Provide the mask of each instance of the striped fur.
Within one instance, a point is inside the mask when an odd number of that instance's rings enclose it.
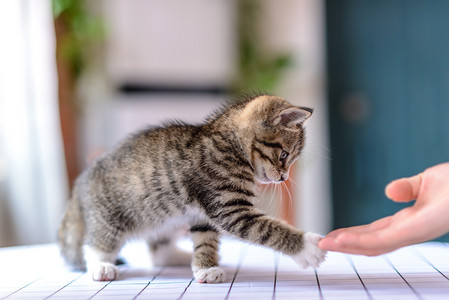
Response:
[[[173,245],[172,237],[175,230],[184,226],[190,226],[194,244],[194,251],[191,263],[196,279],[201,282],[213,282],[224,280],[224,273],[218,268],[218,247],[220,234],[226,234],[291,255],[299,254],[303,248],[303,232],[265,215],[252,205],[256,197],[256,183],[279,182],[286,179],[290,165],[298,158],[304,145],[304,132],[302,124],[312,113],[312,109],[295,107],[280,97],[262,95],[228,105],[209,117],[204,124],[197,126],[179,123],[173,123],[159,128],[144,130],[129,137],[116,147],[96,160],[93,165],[82,173],[77,180],[60,229],[59,240],[62,254],[73,267],[82,268],[84,262],[81,244],[85,243],[99,258],[90,260],[86,255],[87,268],[92,270],[95,280],[113,280],[117,275],[109,276],[100,270],[109,269],[121,247],[131,236],[140,235],[148,239],[153,254],[161,248],[167,252],[167,245]]]

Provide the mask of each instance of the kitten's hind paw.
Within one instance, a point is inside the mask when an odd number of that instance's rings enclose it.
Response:
[[[115,280],[118,276],[118,271],[117,267],[113,264],[104,262],[102,262],[93,267],[89,270],[92,274],[92,279],[96,281],[110,281]]]
[[[200,283],[219,283],[224,282],[225,278],[225,274],[224,270],[219,267],[211,267],[213,268],[201,269],[194,271],[194,276],[196,280]]]
[[[292,256],[293,260],[297,263],[304,268],[310,267],[317,268],[324,260],[326,256],[327,251],[323,250],[317,246],[321,238],[321,236],[317,234],[313,233],[304,233],[304,245],[302,250],[298,253]]]

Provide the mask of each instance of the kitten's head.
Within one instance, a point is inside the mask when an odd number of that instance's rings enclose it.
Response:
[[[312,115],[313,110],[309,108],[296,106],[292,105],[282,98],[273,96],[265,96],[260,96],[249,102],[241,112],[239,116],[240,127],[245,129],[245,132],[249,135],[246,140],[252,145],[249,149],[250,154],[250,158],[255,170],[255,176],[258,181],[262,183],[279,183],[288,179],[288,172],[290,167],[298,158],[304,146],[304,141],[305,135],[303,127],[304,122]]]

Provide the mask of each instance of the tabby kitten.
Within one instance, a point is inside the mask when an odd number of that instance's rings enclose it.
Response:
[[[62,254],[66,261],[75,268],[83,269],[86,265],[94,280],[107,281],[116,279],[118,275],[117,268],[114,263],[121,248],[128,239],[137,235],[147,238],[154,265],[174,265],[191,264],[194,276],[200,283],[216,283],[225,280],[225,273],[218,265],[219,235],[226,234],[279,251],[290,256],[303,267],[317,267],[324,260],[326,252],[317,247],[320,236],[312,233],[305,233],[260,212],[252,205],[256,197],[257,181],[261,183],[279,183],[287,180],[289,167],[298,157],[304,145],[304,131],[302,125],[312,114],[312,109],[294,106],[279,97],[262,95],[229,105],[207,119],[203,125],[197,126],[176,123],[155,129],[144,130],[129,137],[115,148],[100,157],[86,170],[77,179],[59,231],[59,242]],[[190,229],[194,246],[193,255],[185,253],[176,248],[172,233],[187,225]]]

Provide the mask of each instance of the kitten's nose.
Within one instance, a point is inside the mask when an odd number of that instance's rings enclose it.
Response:
[[[283,173],[285,174],[281,174],[280,181],[282,182],[287,180],[288,178],[288,173]]]

